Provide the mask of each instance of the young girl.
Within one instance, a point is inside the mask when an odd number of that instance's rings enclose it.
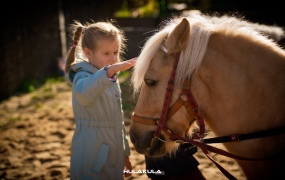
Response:
[[[121,91],[117,77],[117,73],[131,68],[136,63],[136,58],[126,61],[121,62],[121,58],[125,45],[125,40],[123,32],[109,22],[86,23],[84,26],[76,20],[71,26],[73,34],[73,45],[67,55],[65,71],[66,78],[72,85],[72,103],[74,116],[76,123],[76,128],[72,139],[71,152],[70,179],[93,180],[101,179],[124,179],[124,166],[128,170],[133,170],[129,160],[130,150],[125,128],[121,100]],[[130,174],[125,174],[125,176],[130,176]]]

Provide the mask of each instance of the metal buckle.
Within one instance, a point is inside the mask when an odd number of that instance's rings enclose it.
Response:
[[[168,53],[168,49],[163,45],[161,45],[161,50],[162,50],[166,53]]]
[[[234,142],[239,141],[239,137],[238,134],[232,134],[231,137],[231,141]]]

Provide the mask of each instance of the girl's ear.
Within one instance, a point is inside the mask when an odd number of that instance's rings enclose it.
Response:
[[[83,50],[86,57],[89,59],[91,58],[91,53],[92,53],[88,48],[84,48]]]

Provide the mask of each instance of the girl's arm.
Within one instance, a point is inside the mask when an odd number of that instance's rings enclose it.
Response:
[[[124,71],[129,69],[135,65],[137,58],[132,58],[132,59],[118,63],[107,66],[109,67],[105,70],[107,71],[107,75],[109,78],[113,77],[116,73],[120,71]]]

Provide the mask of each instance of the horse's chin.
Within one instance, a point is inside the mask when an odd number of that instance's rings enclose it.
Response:
[[[150,148],[151,146],[151,142],[154,136],[154,131],[149,131],[143,134],[137,134],[136,131],[130,131],[130,139],[135,148],[136,151],[141,154],[147,154],[147,152]]]
[[[147,156],[154,157],[160,157],[165,155],[166,154],[165,143],[160,140],[157,138],[153,139],[153,140],[150,147],[148,149],[146,153]]]

